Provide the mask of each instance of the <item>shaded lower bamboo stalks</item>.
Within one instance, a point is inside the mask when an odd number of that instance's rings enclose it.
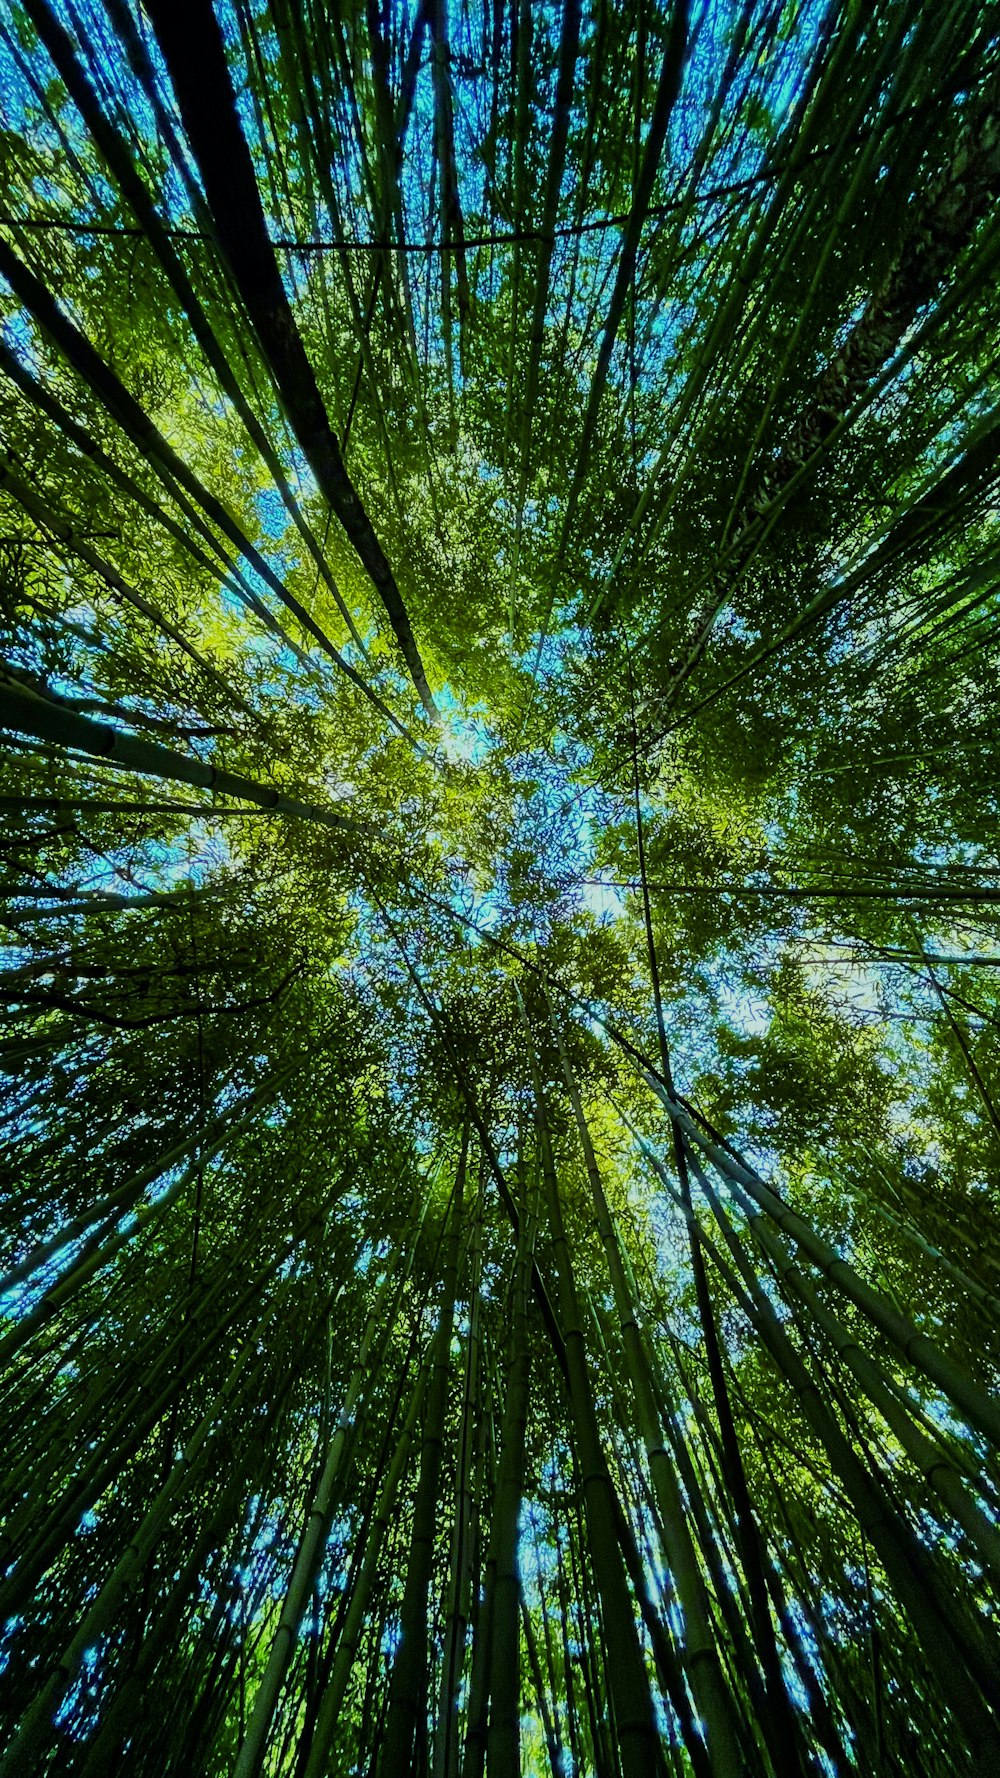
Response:
[[[330,1523],[337,1501],[337,1483],[353,1438],[359,1400],[369,1373],[377,1373],[395,1325],[410,1270],[409,1263],[398,1277],[388,1272],[377,1294],[364,1331],[359,1356],[348,1383],[343,1406],[328,1443],[326,1458],[303,1531],[269,1656],[254,1703],[249,1726],[234,1769],[234,1778],[256,1778],[262,1767],[274,1716],[301,1622],[323,1562]],[[378,1338],[379,1353],[372,1352]],[[391,1285],[395,1293],[390,1305]]]
[[[227,1532],[247,1481],[243,1469],[234,1469],[213,1513],[209,1514],[168,1596],[142,1640],[138,1657],[131,1671],[109,1701],[82,1768],[81,1778],[103,1778],[118,1765],[123,1744],[129,1737],[134,1714],[141,1709],[146,1688],[154,1681],[158,1665],[180,1630],[192,1594],[204,1572],[206,1558],[214,1542]]]
[[[682,1436],[672,1440],[700,1534],[700,1543],[710,1570],[721,1616],[729,1635],[732,1652],[729,1673],[731,1687],[744,1686],[747,1695],[743,1738],[751,1744],[757,1738],[756,1764],[782,1771],[781,1747],[775,1740],[775,1727],[759,1645],[755,1637],[755,1617],[740,1544],[740,1525],[728,1481],[721,1435],[702,1394],[689,1378],[685,1386],[699,1438],[688,1445]],[[767,1601],[767,1582],[770,1563],[769,1550],[762,1542],[759,1559],[760,1575]],[[772,1627],[776,1655],[781,1659]]]
[[[774,1443],[766,1444],[755,1424],[754,1434],[784,1528],[788,1547],[781,1557],[781,1567],[787,1578],[786,1592],[791,1591],[813,1637],[827,1682],[822,1694],[825,1703],[827,1689],[835,1702],[840,1722],[834,1721],[835,1733],[841,1734],[840,1721],[860,1753],[876,1771],[884,1770],[885,1750],[879,1722],[881,1711],[881,1688],[877,1692],[874,1711],[871,1699],[860,1694],[850,1675],[838,1640],[825,1616],[815,1576],[795,1526],[771,1459]],[[851,1762],[845,1757],[842,1763],[847,1768]],[[788,1552],[794,1552],[794,1564]]]
[[[612,1352],[607,1330],[592,1296],[587,1299],[596,1344],[610,1391],[622,1445],[629,1450],[628,1474],[619,1451],[619,1466],[623,1483],[634,1499],[642,1526],[641,1540],[622,1506],[618,1514],[619,1542],[652,1651],[662,1696],[672,1709],[686,1757],[697,1778],[713,1778],[701,1720],[696,1722],[689,1685],[686,1681],[683,1616],[673,1578],[663,1564],[663,1532],[655,1492],[639,1457],[639,1444],[629,1423],[630,1415],[626,1395],[617,1382],[620,1368],[617,1352]]]
[[[575,1278],[564,1223],[537,1060],[527,1020],[543,1175],[558,1278],[560,1314],[567,1360],[567,1383],[573,1435],[581,1471],[588,1538],[607,1641],[609,1698],[623,1778],[649,1778],[664,1771],[663,1754],[618,1537],[613,1486],[601,1444],[586,1355]]]
[[[582,1704],[576,1703],[579,1768],[584,1769],[592,1763],[597,1778],[618,1778],[620,1768],[609,1732],[610,1692],[608,1677],[608,1655],[603,1614],[594,1595],[588,1563],[589,1544],[581,1508],[581,1478],[578,1464],[574,1459],[572,1488],[566,1490],[566,1508],[558,1516],[565,1521],[568,1536],[556,1539],[556,1572],[565,1676],[568,1689],[574,1693],[574,1677],[578,1673]]]
[[[847,1736],[859,1743],[864,1737],[857,1724],[862,1719],[866,1728],[868,1718],[848,1709],[849,1694],[843,1682],[842,1671],[835,1672],[829,1685],[830,1699],[821,1680],[836,1664],[829,1626],[824,1623],[808,1562],[804,1557],[758,1421],[750,1415],[750,1429],[778,1511],[797,1561],[794,1573],[785,1548],[771,1547],[768,1579],[769,1587],[787,1647],[790,1651],[807,1696],[809,1713],[836,1773],[849,1771],[853,1761],[847,1750]],[[814,1659],[804,1642],[789,1599],[801,1615],[820,1655],[820,1663]],[[836,1701],[839,1717],[835,1714],[830,1698]]]
[[[458,1778],[460,1684],[463,1672],[473,1578],[473,1454],[480,1381],[482,1228],[485,1168],[480,1162],[475,1215],[470,1252],[469,1321],[455,1497],[447,1607],[433,1759],[434,1778]]]
[[[552,1529],[552,1546],[555,1552],[554,1572],[551,1578],[551,1591],[545,1587],[540,1564],[540,1541],[535,1530],[536,1583],[546,1642],[547,1671],[554,1704],[559,1699],[565,1721],[567,1756],[573,1770],[587,1769],[588,1764],[582,1742],[576,1681],[569,1649],[571,1607],[565,1583],[561,1553],[561,1514],[560,1520]]]
[[[56,1501],[17,1558],[16,1566],[7,1576],[0,1594],[0,1609],[6,1617],[28,1602],[41,1576],[79,1526],[80,1519],[118,1475],[127,1459],[162,1417],[180,1389],[193,1374],[239,1315],[255,1297],[299,1241],[297,1235],[262,1273],[257,1274],[218,1320],[212,1323],[197,1346],[166,1381],[153,1401],[140,1410],[130,1401],[96,1451]],[[158,1366],[143,1379],[151,1388],[160,1370]],[[27,1515],[28,1532],[32,1531],[35,1513]]]
[[[649,1582],[650,1577],[646,1559],[639,1549],[631,1523],[615,1494],[614,1500],[617,1534],[627,1574],[637,1601],[651,1647],[662,1696],[668,1700],[680,1725],[684,1746],[696,1778],[710,1778],[707,1751],[701,1736],[697,1733],[680,1662],[664,1623],[661,1603],[653,1598]]]
[[[561,1690],[558,1683],[558,1664],[555,1643],[555,1624],[558,1613],[550,1609],[544,1574],[537,1512],[531,1511],[531,1523],[534,1564],[534,1589],[537,1593],[545,1661],[544,1671],[548,1686],[548,1695],[552,1705],[552,1721],[555,1744],[559,1751],[560,1770],[567,1760],[578,1762],[575,1724],[572,1714],[571,1699],[565,1686]],[[522,1592],[523,1620],[526,1639],[533,1620]],[[563,1732],[561,1716],[565,1716],[565,1743]],[[537,1496],[536,1486],[530,1491]]]
[[[327,1688],[362,1559],[369,1546],[373,1523],[380,1504],[387,1468],[399,1445],[399,1412],[404,1401],[409,1404],[415,1387],[409,1372],[418,1344],[412,1331],[388,1409],[378,1417],[380,1426],[385,1420],[382,1434],[371,1451],[363,1504],[351,1547],[346,1583],[326,1613],[319,1581],[313,1588],[311,1635],[307,1662],[305,1706],[299,1721],[292,1710],[286,1714],[296,1727],[295,1759],[292,1768],[297,1778],[302,1778],[313,1746],[320,1707]],[[324,1639],[327,1646],[320,1652]]]
[[[766,1549],[746,1477],[703,1254],[701,1233],[692,1209],[687,1155],[679,1136],[675,1140],[674,1160],[680,1187],[680,1202],[685,1210],[697,1305],[718,1428],[720,1470],[719,1497],[730,1510],[735,1553],[746,1589],[746,1610],[763,1676],[763,1696],[758,1712],[758,1725],[772,1766],[778,1771],[802,1772],[802,1752],[799,1724],[792,1706],[772,1621],[766,1583]]]
[[[817,1742],[821,1744],[832,1761],[832,1768],[836,1773],[849,1769],[850,1763],[843,1740],[834,1722],[828,1703],[802,1647],[799,1631],[788,1605],[771,1540],[762,1551],[764,1580],[783,1642],[782,1657],[784,1671],[789,1674],[794,1670],[805,1696],[805,1709],[797,1705],[799,1712],[810,1720]],[[717,1437],[706,1416],[702,1413],[700,1420],[708,1466],[716,1480],[717,1492],[729,1525],[730,1536],[735,1547],[737,1532],[731,1508],[727,1513],[728,1500],[721,1483],[721,1454]]]
[[[353,1670],[365,1617],[371,1602],[376,1577],[423,1402],[429,1371],[428,1357],[424,1357],[412,1389],[406,1415],[378,1499],[364,1547],[353,1564],[349,1584],[351,1598],[341,1625],[330,1673],[320,1701],[312,1743],[302,1778],[325,1778],[333,1766],[335,1733],[341,1705]]]
[[[462,1778],[482,1778],[485,1765],[497,1562],[495,1540],[492,1531],[479,1581],[472,1600],[472,1657],[462,1759]],[[478,1471],[481,1481],[481,1496],[484,1501],[495,1500],[497,1471],[491,1392],[493,1385],[490,1360],[487,1352],[484,1367],[487,1391],[480,1433],[481,1450]]]
[[[22,1778],[25,1772],[36,1770],[54,1730],[53,1714],[73,1680],[88,1649],[105,1628],[127,1587],[131,1584],[163,1536],[176,1499],[191,1485],[204,1449],[222,1433],[230,1414],[233,1395],[249,1365],[251,1376],[263,1370],[265,1361],[257,1346],[263,1323],[245,1343],[222,1388],[216,1393],[173,1466],[168,1477],[102,1587],[88,1609],[55,1668],[40,1687],[0,1762],[0,1778]],[[264,1320],[273,1314],[280,1299],[275,1297]]]
[[[189,1371],[190,1361],[179,1356],[189,1330],[185,1322],[172,1331],[158,1328],[156,1340],[142,1339],[142,1316],[137,1316],[123,1328],[121,1345],[132,1353],[138,1385],[128,1388],[117,1370],[95,1366],[96,1375],[81,1367],[80,1386],[84,1392],[78,1413],[68,1416],[46,1442],[40,1476],[39,1449],[30,1443],[20,1461],[11,1461],[4,1482],[4,1536],[0,1551],[0,1562],[7,1563],[26,1537],[38,1541],[40,1503],[47,1494],[54,1460],[58,1455],[60,1470],[71,1461],[73,1453],[88,1450],[88,1460],[61,1498],[68,1502],[86,1474],[95,1475],[108,1454],[131,1448],[131,1443],[152,1427]],[[55,1358],[29,1398],[20,1398],[17,1411],[26,1420],[47,1398],[59,1369],[67,1363],[80,1364],[89,1328],[69,1345],[55,1346]],[[233,1265],[246,1265],[252,1258],[252,1245],[246,1241],[228,1256],[229,1264],[217,1265],[197,1304],[197,1325],[205,1329],[208,1312],[231,1279]],[[90,1435],[90,1424],[99,1411],[113,1417],[103,1422],[99,1442]],[[80,1518],[69,1505],[68,1515],[74,1526]],[[252,1288],[258,1288],[268,1274],[256,1275]],[[215,1339],[219,1324],[212,1322],[210,1341]],[[208,1349],[202,1340],[198,1345],[201,1355]],[[0,1587],[0,1611],[5,1595]],[[52,1359],[51,1349],[43,1355]]]
[[[548,1694],[538,1652],[537,1642],[526,1602],[521,1598],[521,1621],[540,1719],[542,1723],[552,1778],[560,1778],[564,1768],[563,1752],[556,1720],[550,1715]]]
[[[726,1489],[719,1488],[724,1508],[733,1494],[733,1462],[736,1458],[741,1492],[733,1499],[732,1533],[742,1562],[750,1601],[749,1616],[759,1648],[762,1624],[766,1630],[762,1659],[768,1704],[767,1727],[778,1736],[768,1746],[769,1757],[779,1772],[782,1764],[781,1745],[783,1737],[790,1737],[796,1747],[797,1769],[806,1771],[809,1755],[799,1714],[794,1706],[788,1670],[779,1648],[770,1605],[768,1582],[770,1559],[767,1538],[756,1505],[752,1505],[735,1420],[732,1416],[727,1379],[726,1388],[726,1420],[719,1427],[719,1462]],[[694,1218],[689,1225],[692,1236],[692,1250],[698,1252],[706,1301],[709,1293],[697,1222]],[[721,1349],[716,1350],[719,1373],[729,1379]],[[718,1383],[713,1375],[713,1391],[718,1409]]]
[[[464,1127],[456,1180],[449,1208],[449,1230],[441,1301],[434,1341],[434,1358],[429,1387],[398,1638],[389,1683],[384,1735],[377,1769],[387,1778],[412,1770],[418,1753],[425,1760],[428,1669],[428,1601],[433,1559],[439,1487],[450,1376],[450,1351],[453,1330],[468,1146],[468,1124]]]
[[[930,1583],[925,1554],[888,1499],[876,1476],[865,1467],[828,1407],[820,1389],[778,1319],[705,1173],[698,1167],[697,1178],[710,1203],[740,1277],[713,1244],[709,1248],[715,1266],[766,1345],[778,1369],[791,1386],[852,1503],[862,1527],[877,1552],[895,1594],[910,1620],[933,1673],[947,1676],[947,1700],[973,1754],[986,1763],[1000,1761],[1000,1730],[992,1709],[988,1682],[985,1691],[977,1653],[966,1645],[960,1630],[941,1615],[941,1603]]]
[[[553,1021],[564,1074],[580,1138],[593,1200],[598,1230],[609,1269],[635,1410],[658,1506],[658,1531],[662,1533],[661,1552],[664,1563],[676,1585],[684,1619],[685,1669],[705,1730],[711,1766],[716,1778],[735,1778],[745,1770],[732,1701],[719,1662],[704,1585],[686,1518],[674,1468],[665,1446],[647,1359],[637,1317],[637,1307],[625,1275],[617,1235],[580,1098],[562,1038]]]
[[[186,1701],[169,1741],[170,1760],[164,1759],[165,1769],[172,1769],[171,1760],[185,1770],[199,1770],[220,1723],[235,1708],[239,1733],[243,1731],[245,1716],[245,1683],[247,1625],[256,1604],[259,1586],[254,1584],[252,1564],[246,1558],[256,1547],[270,1510],[266,1490],[262,1490],[248,1501],[245,1514],[232,1527],[228,1544],[219,1555],[211,1610],[187,1647],[187,1656],[177,1680],[177,1694]],[[282,1392],[278,1424],[285,1432],[284,1411],[290,1390],[286,1387]]]
[[[844,1738],[837,1724],[815,1668],[806,1651],[800,1631],[789,1604],[789,1593],[777,1563],[772,1557],[768,1562],[766,1575],[768,1587],[786,1648],[789,1652],[806,1700],[805,1711],[814,1727],[817,1739],[836,1773],[845,1773],[850,1770],[851,1761]]]
[[[720,1649],[720,1657],[727,1655],[728,1681],[745,1743],[754,1744],[746,1706],[738,1690],[740,1683],[747,1691],[751,1718],[759,1725],[766,1716],[766,1703],[758,1657],[724,1565],[719,1532],[710,1509],[710,1496],[697,1469],[682,1428],[683,1413],[653,1342],[646,1349],[660,1422],[664,1428],[679,1480],[685,1490],[697,1539],[697,1547],[711,1582],[711,1590],[732,1646]],[[620,1251],[633,1302],[637,1302],[639,1293],[624,1247]],[[692,1388],[682,1365],[679,1372],[682,1386],[692,1403],[697,1404],[697,1392]]]
[[[226,1716],[236,1694],[239,1711],[239,1726],[242,1731],[246,1619],[246,1600],[241,1578],[236,1582],[236,1568],[244,1549],[253,1547],[266,1519],[267,1503],[263,1494],[246,1522],[244,1543],[237,1537],[225,1552],[229,1562],[221,1558],[213,1605],[177,1678],[177,1695],[185,1704],[158,1754],[164,1770],[198,1771],[203,1766],[221,1720]]]
[[[537,1224],[537,1180],[532,1205],[522,1205],[514,1272],[511,1359],[502,1419],[492,1549],[495,1571],[490,1628],[489,1711],[486,1753],[489,1778],[503,1778],[520,1770],[521,1671],[519,1617],[521,1586],[518,1558],[518,1533],[524,1484],[526,1435],[530,1392],[531,1357],[528,1339],[528,1285]]]
[[[752,1710],[759,1721],[762,1704],[762,1695],[754,1650],[747,1636],[744,1618],[735,1605],[715,1544],[715,1537],[706,1512],[703,1487],[693,1470],[691,1455],[675,1424],[676,1416],[667,1379],[661,1368],[657,1368],[657,1386],[665,1405],[665,1419],[680,1472],[700,1528],[701,1545],[712,1572],[714,1589],[737,1655],[737,1672],[747,1686]],[[857,1736],[859,1722],[865,1725],[865,1743],[870,1754],[874,1743],[869,1740],[868,1723],[869,1707],[852,1692],[854,1705],[850,1720],[852,1729]],[[829,1631],[817,1606],[810,1621],[820,1647],[829,1641]],[[687,1384],[689,1398],[694,1405],[706,1437],[707,1432],[697,1390]],[[680,1209],[683,1204],[665,1170],[659,1167],[661,1180]],[[808,1557],[794,1538],[803,1572],[808,1582],[811,1572]],[[797,1591],[800,1602],[808,1595],[808,1585],[804,1581]],[[843,1674],[838,1676],[837,1695],[844,1699]],[[643,1143],[644,1150],[654,1165],[659,1165],[651,1150]],[[850,1498],[841,1501],[844,1510],[851,1510]],[[780,1490],[776,1488],[777,1499],[784,1506]]]

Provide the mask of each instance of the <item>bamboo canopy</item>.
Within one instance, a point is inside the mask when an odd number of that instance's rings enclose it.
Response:
[[[1000,6],[978,0],[369,0],[9,0],[0,9],[0,1358],[0,1778],[862,1778],[974,1778],[1000,1771],[1000,877],[996,695],[1000,625]]]

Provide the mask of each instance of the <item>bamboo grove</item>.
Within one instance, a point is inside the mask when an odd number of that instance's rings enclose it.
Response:
[[[0,988],[2,992],[0,1773],[255,1778],[585,1778],[938,1778],[1000,1771],[1000,869],[998,818],[1000,7],[953,0],[2,0],[0,7]]]

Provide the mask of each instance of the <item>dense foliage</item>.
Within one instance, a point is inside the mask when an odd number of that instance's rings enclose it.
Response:
[[[0,1622],[3,1775],[403,1775],[939,1778],[1000,1770],[1000,1322],[1000,1066],[998,766],[1000,8],[974,0],[367,0],[8,0],[0,8],[0,710],[2,714],[2,1538]]]

